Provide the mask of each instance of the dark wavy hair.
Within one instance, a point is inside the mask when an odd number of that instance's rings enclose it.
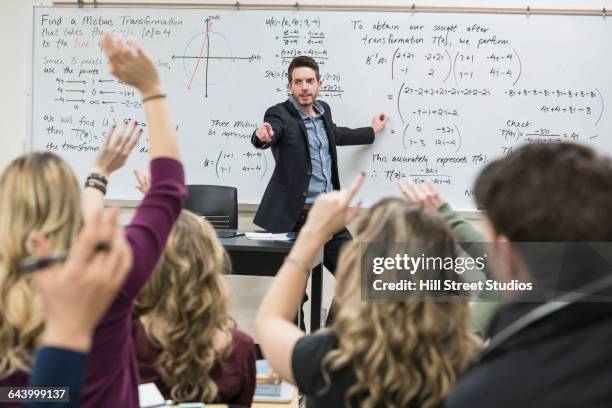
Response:
[[[319,67],[316,61],[312,58],[308,56],[296,56],[291,62],[288,69],[288,82],[291,83],[292,81],[292,73],[295,68],[301,67],[305,67],[313,69],[315,71],[317,80],[320,80],[320,74]]]

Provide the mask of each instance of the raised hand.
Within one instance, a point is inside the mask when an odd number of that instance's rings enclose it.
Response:
[[[435,186],[430,180],[426,180],[424,183],[416,184],[409,180],[407,181],[402,181],[398,184],[401,191],[407,201],[422,204],[433,211],[437,211],[441,206],[445,204],[445,200],[444,200]]]
[[[138,143],[139,139],[142,134],[143,130],[136,121],[124,121],[124,125],[120,131],[117,131],[117,126],[113,125],[108,132],[105,140],[99,152],[97,153],[94,161],[93,172],[101,174],[107,177],[114,171],[122,167],[125,163],[132,150]]]
[[[350,188],[323,194],[318,197],[308,215],[307,221],[304,227],[327,236],[334,234],[351,222],[357,214],[360,207],[360,203],[353,207],[348,207],[365,180],[363,172],[355,179]]]
[[[136,187],[141,193],[146,194],[150,187],[151,182],[151,178],[148,170],[144,170],[142,173],[137,170],[138,169],[134,169],[134,174],[138,183]]]
[[[105,32],[101,38],[101,46],[107,57],[110,68],[110,72],[119,79],[129,85],[133,86],[139,90],[144,98],[161,93],[161,88],[159,76],[156,66],[135,37],[129,37],[127,42],[121,34],[112,34]]]

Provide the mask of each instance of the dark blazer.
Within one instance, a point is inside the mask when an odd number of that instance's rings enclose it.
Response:
[[[302,119],[293,104],[288,100],[271,107],[265,112],[264,121],[269,123],[274,131],[274,135],[271,142],[264,144],[257,137],[254,132],[251,139],[252,144],[259,149],[271,148],[276,164],[272,175],[254,219],[255,224],[271,232],[288,232],[294,228],[302,210],[308,190],[312,169],[307,131]],[[332,181],[334,189],[340,189],[337,160],[336,145],[354,145],[371,144],[374,140],[374,133],[371,127],[352,129],[344,127],[337,127],[333,122],[329,105],[319,100],[325,111],[323,117],[329,142],[329,148],[332,161]]]

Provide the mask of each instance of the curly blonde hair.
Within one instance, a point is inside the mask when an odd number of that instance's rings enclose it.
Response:
[[[178,402],[198,400],[212,402],[216,399],[218,391],[216,383],[208,376],[216,361],[227,353],[230,343],[220,350],[213,347],[214,335],[220,331],[231,340],[231,330],[236,324],[228,313],[229,299],[222,275],[231,269],[228,255],[217,239],[215,231],[209,223],[187,210],[183,210],[169,236],[165,251],[152,275],[136,300],[135,316],[151,316],[164,324],[163,336],[151,329],[150,325],[144,325],[147,338],[162,350],[155,363],[155,367],[170,391],[171,398]]]
[[[449,255],[448,249],[456,247],[452,232],[440,217],[424,207],[394,198],[380,200],[358,223],[354,240],[347,244],[341,252],[337,274],[336,294],[337,316],[332,328],[338,338],[338,347],[326,354],[322,362],[322,370],[327,386],[331,386],[330,372],[351,366],[358,380],[345,394],[345,402],[348,407],[356,397],[361,407],[405,407],[415,404],[423,408],[431,408],[439,406],[480,345],[480,341],[470,331],[470,312],[467,300],[458,298],[453,301],[437,301],[430,298],[417,298],[402,302],[362,302],[361,297],[361,256],[374,245],[385,244],[384,256],[393,257],[397,254],[397,245],[433,242],[453,244],[440,246],[438,256],[457,256],[454,248]],[[431,276],[431,279],[457,279],[457,275],[451,272],[445,276]]]
[[[10,163],[0,177],[0,378],[6,378],[20,371],[25,372],[31,371],[34,352],[40,341],[43,329],[44,319],[41,300],[33,289],[30,275],[19,270],[19,261],[33,253],[29,238],[32,231],[38,231],[45,235],[54,251],[63,251],[68,250],[82,226],[82,214],[80,204],[80,191],[78,182],[73,172],[66,162],[56,155],[49,153],[31,153],[19,157]]]

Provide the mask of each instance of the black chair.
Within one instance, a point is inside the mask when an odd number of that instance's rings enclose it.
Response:
[[[188,196],[184,206],[184,208],[196,214],[203,216],[217,229],[237,229],[238,223],[238,214],[237,189],[233,187],[214,185],[187,185]]]

